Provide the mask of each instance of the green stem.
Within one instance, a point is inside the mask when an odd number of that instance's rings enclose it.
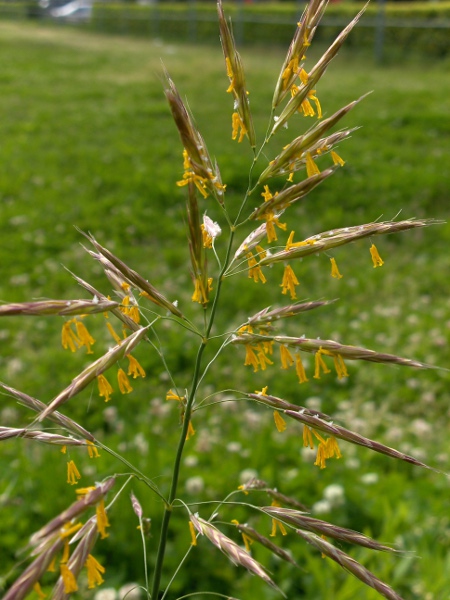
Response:
[[[186,404],[184,417],[174,463],[170,489],[162,520],[160,538],[157,554],[151,596],[152,600],[158,600],[164,558],[169,526],[178,485],[181,462],[193,406],[200,377],[200,373],[202,357],[214,322],[223,280],[223,276],[229,263],[234,235],[233,229],[231,230],[230,237],[225,260],[218,279],[217,288],[212,307],[210,317],[202,343],[199,347],[195,364],[191,387]]]
[[[249,197],[253,192],[256,188],[258,184],[252,187],[252,178],[253,170],[263,150],[269,142],[271,136],[270,132],[271,126],[273,119],[274,113],[274,109],[272,108],[266,133],[265,138],[261,146],[257,152],[253,148],[254,152],[254,156],[252,164],[249,171],[249,178],[248,187],[244,199],[234,223],[235,227],[237,227],[243,223],[238,223],[241,214],[247,202]]]

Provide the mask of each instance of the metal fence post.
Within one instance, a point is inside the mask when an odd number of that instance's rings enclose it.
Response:
[[[377,0],[377,4],[378,8],[376,20],[375,31],[374,51],[375,59],[377,63],[383,63],[384,43],[385,32],[386,22],[386,0]]]
[[[234,33],[235,40],[238,45],[242,45],[244,42],[244,17],[242,8],[243,4],[243,0],[237,0],[237,6],[235,22]]]
[[[188,38],[189,42],[195,42],[197,38],[197,19],[196,0],[189,0],[188,5]]]

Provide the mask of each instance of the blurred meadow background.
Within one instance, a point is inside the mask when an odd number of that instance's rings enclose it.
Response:
[[[246,186],[252,156],[247,144],[231,142],[231,102],[219,40],[209,46],[95,33],[22,21],[0,21],[0,216],[0,302],[50,298],[85,298],[68,269],[108,294],[111,287],[82,247],[83,239],[74,226],[89,232],[170,297],[188,306],[192,292],[184,211],[185,190],[174,185],[182,176],[182,148],[163,93],[162,65],[167,68],[189,106],[227,185],[227,205],[237,206]],[[345,426],[412,455],[441,471],[449,471],[450,449],[449,428],[450,226],[445,223],[376,240],[385,266],[374,271],[365,242],[344,247],[335,253],[343,279],[330,278],[328,258],[312,256],[297,268],[299,299],[339,299],[336,303],[303,315],[290,325],[292,334],[328,338],[416,359],[445,369],[424,371],[367,363],[349,362],[350,377],[340,382],[332,376],[300,386],[294,373],[271,370],[255,375],[244,366],[244,349],[230,348],[203,387],[204,395],[231,387],[253,392],[267,384],[276,395],[331,414]],[[291,422],[283,435],[274,428],[272,412],[234,402],[199,413],[195,420],[197,432],[187,450],[180,494],[189,502],[222,499],[252,473],[309,506],[314,515],[412,551],[400,556],[376,555],[358,547],[350,553],[409,600],[448,600],[450,596],[450,505],[447,475],[420,469],[342,442],[343,458],[322,471],[313,466],[314,457],[302,448],[301,429]],[[374,221],[408,217],[447,219],[450,183],[450,61],[418,53],[376,64],[370,50],[352,47],[339,53],[317,90],[325,115],[370,91],[374,91],[347,116],[344,125],[361,127],[339,149],[347,164],[295,208],[298,239],[330,229]],[[179,428],[179,414],[164,398],[169,386],[156,356],[140,347],[137,357],[148,373],[145,380],[136,380],[132,395],[115,395],[107,405],[92,388],[65,405],[64,411],[122,454],[164,488],[168,481]],[[7,440],[0,445],[0,563],[3,578],[23,557],[19,552],[31,534],[75,499],[74,489],[66,484],[66,458],[57,449],[22,440]],[[0,321],[0,380],[47,403],[86,365],[86,354],[64,352],[60,343],[61,317],[13,317]],[[282,544],[291,549],[302,569],[298,571],[272,559],[264,550],[255,550],[255,558],[266,564],[289,597],[322,600],[375,599],[380,597],[291,535]],[[169,599],[195,591],[198,586],[244,599],[280,597],[201,540],[174,583]],[[96,545],[96,556],[106,567],[105,586],[117,588],[130,581],[144,582],[140,536],[127,491],[112,508],[110,537]],[[261,142],[266,126],[274,87],[287,47],[260,45],[242,48],[257,136]],[[219,317],[222,326],[231,328],[265,306],[283,304],[280,287],[252,283],[245,272],[231,281]],[[197,347],[180,330],[163,326],[158,330],[171,369],[187,379]],[[124,468],[108,455],[91,462],[83,450],[71,450],[86,486]],[[132,487],[152,521],[148,547],[151,574],[162,506],[149,490],[137,482]],[[184,512],[174,518],[168,550],[168,577],[191,542]],[[22,427],[34,416],[3,394],[0,402],[1,426]],[[310,123],[298,115],[271,144],[268,159]],[[110,343],[101,315],[88,319],[98,357]],[[235,509],[222,509],[221,521],[247,518]],[[203,202],[211,219],[221,219],[211,199]],[[311,50],[310,65],[324,47]],[[282,281],[276,268],[269,278]]]

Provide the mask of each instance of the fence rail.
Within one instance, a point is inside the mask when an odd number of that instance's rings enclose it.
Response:
[[[189,0],[183,4],[154,1],[149,5],[103,0],[75,0],[73,13],[59,10],[64,16],[57,17],[58,9],[43,9],[36,0],[0,0],[0,19],[13,19],[38,18],[56,23],[69,24],[101,32],[144,36],[200,43],[217,42],[217,18],[213,5]],[[350,38],[354,40],[354,46],[372,48],[376,59],[380,62],[387,52],[400,56],[413,50],[430,57],[448,56],[450,52],[450,3],[443,11],[436,7],[429,11],[433,18],[397,17],[391,6],[388,11],[385,0],[378,0],[361,20]],[[300,17],[304,2],[291,3],[291,10],[286,10],[286,5],[282,4],[272,14],[261,4],[251,6],[261,10],[261,15],[254,10],[248,12],[242,0],[238,0],[232,7],[232,15],[235,38],[239,44],[263,43],[268,44],[288,44],[292,36],[293,25]],[[322,20],[316,36],[326,42],[333,38],[341,28],[347,24],[352,14],[346,6],[344,15],[327,16]]]

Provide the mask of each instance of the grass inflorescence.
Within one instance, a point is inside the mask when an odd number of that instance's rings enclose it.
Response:
[[[419,597],[445,590],[445,576],[429,578],[430,593],[421,574],[434,562],[438,566],[448,541],[441,535],[442,554],[429,536],[437,521],[446,522],[437,514],[412,527],[431,500],[415,482],[444,487],[443,475],[421,475],[411,469],[445,470],[444,405],[439,400],[445,381],[445,371],[428,370],[443,356],[444,332],[435,322],[445,322],[448,307],[443,303],[429,313],[429,290],[437,274],[427,273],[427,284],[401,274],[404,266],[414,261],[414,272],[429,265],[447,230],[430,217],[424,194],[441,198],[439,185],[424,186],[422,195],[396,168],[386,169],[388,154],[394,151],[387,139],[375,141],[369,152],[370,126],[383,121],[368,108],[364,121],[369,132],[362,134],[349,124],[374,94],[356,104],[347,96],[352,83],[359,98],[365,91],[354,72],[338,66],[338,77],[321,79],[352,27],[346,29],[328,50],[309,49],[325,3],[312,1],[297,27],[272,95],[256,59],[237,52],[232,31],[219,4],[220,35],[223,47],[222,76],[210,66],[200,74],[191,98],[205,109],[195,119],[180,90],[186,85],[185,63],[196,61],[195,48],[182,65],[167,55],[164,88],[182,142],[157,145],[167,161],[152,160],[150,178],[127,130],[131,96],[138,124],[158,112],[166,116],[154,121],[153,139],[170,122],[159,100],[142,114],[149,65],[124,74],[122,82],[92,37],[89,52],[79,54],[76,88],[60,75],[61,90],[74,90],[64,110],[74,127],[85,122],[67,108],[84,94],[100,94],[107,80],[119,95],[99,118],[94,137],[76,130],[78,143],[95,139],[105,165],[79,186],[71,172],[78,160],[64,165],[51,151],[42,162],[36,154],[34,178],[26,179],[30,164],[17,177],[18,163],[4,186],[5,213],[12,227],[4,235],[24,230],[12,267],[4,267],[9,283],[2,289],[1,317],[26,317],[24,335],[4,328],[16,358],[4,360],[6,382],[1,386],[12,407],[15,400],[22,406],[2,413],[1,439],[22,438],[22,452],[5,469],[16,477],[26,473],[36,493],[35,511],[51,522],[30,539],[30,565],[22,574],[8,574],[6,599],[52,589],[55,599],[78,591],[87,596],[107,578],[119,584],[120,571],[109,576],[111,565],[126,566],[126,577],[143,577],[128,563],[119,542],[130,537],[136,514],[141,531],[133,539],[133,563],[145,544],[149,576],[142,582],[147,595],[195,593],[198,568],[203,574],[204,593],[271,597],[272,589],[297,597],[321,594],[324,598],[362,592],[362,582],[388,598]],[[16,82],[21,104],[27,107],[28,121],[20,120],[12,96],[7,96],[17,145],[52,132],[39,125],[45,110]],[[432,547],[421,568],[406,554],[384,564],[364,553],[392,549],[386,542],[397,542],[397,550]],[[35,199],[46,202],[73,191],[73,200],[38,218],[41,230],[30,229],[38,214],[24,207],[31,185]],[[28,53],[48,58],[56,33],[39,30]],[[73,274],[55,274],[55,299],[47,299],[50,275],[58,271],[45,252],[57,252]],[[234,107],[214,122],[214,85],[205,84],[207,76]],[[26,504],[8,551],[32,533]],[[5,533],[10,523],[8,504],[25,484],[11,478],[1,495],[6,506]],[[79,276],[82,253],[95,259],[96,275],[89,283]],[[222,573],[213,568],[216,554],[199,558],[207,540],[225,554]],[[389,194],[416,193],[398,218]],[[90,143],[72,147],[84,169],[92,168]],[[90,247],[71,249],[78,233],[66,224],[78,223]],[[37,247],[36,259],[47,256],[41,268],[29,271],[28,249]],[[37,99],[47,100],[49,91],[30,70],[30,81],[35,81]],[[30,372],[34,350],[46,338],[46,351],[39,353],[36,378]],[[116,145],[102,146],[102,125],[111,125]],[[406,294],[395,305],[387,290],[400,282]],[[436,161],[424,151],[420,157],[426,180]],[[123,66],[133,65],[138,46],[124,47]],[[347,165],[347,148],[358,144],[360,161]],[[61,340],[48,317],[64,318]],[[89,78],[90,68],[103,73],[102,87]],[[63,301],[68,285],[84,297]],[[62,46],[73,48],[81,43],[69,33]],[[85,182],[99,183],[78,206],[77,199],[91,187]],[[81,498],[71,504],[68,485],[72,484]],[[404,231],[408,243],[384,236]],[[46,235],[51,217],[56,224],[55,236]],[[8,27],[12,47],[20,33]],[[263,108],[270,116],[268,127],[262,127]],[[342,567],[336,572],[320,553]],[[122,493],[133,485],[139,498]],[[231,571],[227,560],[245,569]],[[52,503],[44,507],[52,486]],[[316,557],[304,541],[320,552]]]

